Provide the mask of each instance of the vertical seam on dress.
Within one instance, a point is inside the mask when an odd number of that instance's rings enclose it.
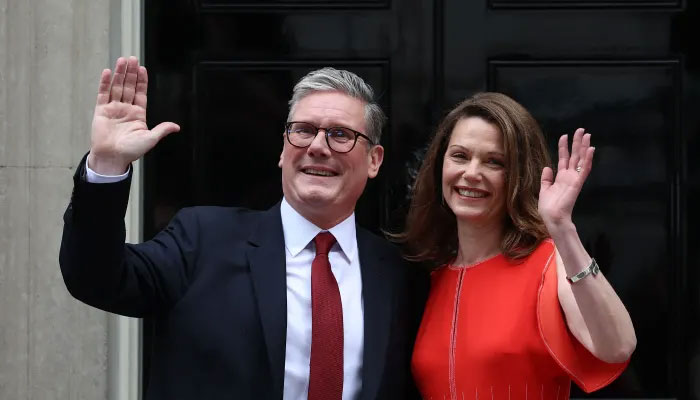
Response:
[[[457,400],[456,385],[456,373],[455,368],[457,325],[459,303],[464,270],[460,270],[459,273],[455,296],[454,306],[453,310],[452,329],[450,341],[450,348],[448,357],[449,373],[449,378],[450,398],[453,400]]]

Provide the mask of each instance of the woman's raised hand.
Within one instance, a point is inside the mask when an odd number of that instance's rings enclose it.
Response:
[[[590,146],[591,133],[585,133],[584,128],[579,128],[574,132],[571,154],[568,149],[568,135],[561,136],[558,143],[558,153],[559,157],[556,178],[551,168],[545,167],[542,172],[538,209],[541,216],[550,233],[554,230],[571,223],[571,217],[574,205],[585,181],[591,170],[595,148]]]

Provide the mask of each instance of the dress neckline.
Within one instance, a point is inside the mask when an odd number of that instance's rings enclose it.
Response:
[[[469,264],[463,265],[455,265],[451,262],[447,264],[448,269],[455,270],[469,270],[475,267],[482,265],[495,259],[502,256],[500,252],[496,254],[474,262]]]

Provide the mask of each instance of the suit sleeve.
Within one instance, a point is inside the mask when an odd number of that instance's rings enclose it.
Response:
[[[124,219],[128,201],[131,178],[115,183],[89,183],[84,180],[84,159],[74,177],[74,188],[70,203],[64,215],[64,227],[59,259],[62,275],[68,290],[74,297],[90,305],[106,311],[133,317],[145,317],[167,310],[185,293],[196,257],[198,231],[195,213],[190,209],[182,210],[161,233],[150,241],[137,245],[125,244],[125,228]]]

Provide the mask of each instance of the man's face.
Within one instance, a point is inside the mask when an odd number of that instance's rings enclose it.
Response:
[[[354,148],[349,153],[337,153],[329,148],[325,136],[325,130],[321,130],[307,148],[300,148],[293,146],[285,139],[279,163],[282,173],[282,183],[284,196],[291,206],[306,218],[323,229],[328,229],[346,218],[353,212],[357,201],[364,189],[367,179],[376,176],[383,159],[383,149],[380,145],[372,146],[363,138],[359,137]],[[291,117],[291,121],[300,122],[308,122],[318,127],[346,127],[366,134],[364,102],[340,92],[323,91],[310,94],[298,101]]]

